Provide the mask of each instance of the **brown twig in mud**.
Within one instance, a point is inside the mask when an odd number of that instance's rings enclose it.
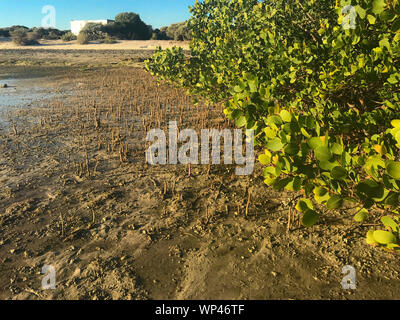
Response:
[[[42,299],[44,298],[41,294],[34,290],[30,288],[26,288],[25,291],[32,294],[36,295],[38,298]]]
[[[14,123],[12,123],[13,132],[16,137],[18,134],[18,132]]]
[[[205,224],[208,224],[210,219],[209,218],[209,212],[208,205],[206,205],[206,213]]]
[[[188,232],[183,232],[184,235],[188,235],[193,237],[197,239],[201,239],[199,237],[195,235]]]
[[[65,235],[64,230],[64,222],[63,217],[61,212],[60,215],[61,225],[62,237],[66,236]]]
[[[248,215],[249,207],[250,203],[251,195],[249,188],[248,190],[248,196],[245,212],[245,216],[247,219]]]
[[[163,195],[166,195],[167,191],[167,184],[165,180],[164,182],[164,186]]]
[[[89,164],[89,161],[88,150],[86,142],[85,136],[83,136],[83,144],[85,155],[85,159],[86,171],[89,177],[91,176]]]
[[[97,157],[96,160],[95,166],[93,172],[94,175],[96,175],[99,162],[99,160]]]
[[[172,193],[173,196],[175,196],[176,181],[177,180],[173,180]]]
[[[289,233],[290,231],[291,224],[291,220],[292,212],[291,214],[292,209],[290,205],[288,212],[288,219],[287,228],[286,232]]]

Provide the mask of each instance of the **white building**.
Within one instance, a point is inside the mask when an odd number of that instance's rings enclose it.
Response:
[[[113,22],[113,20],[109,20],[108,19],[104,20],[71,20],[70,22],[71,28],[71,32],[75,35],[77,36],[82,29],[84,28],[87,23],[93,23],[105,25],[111,22]]]

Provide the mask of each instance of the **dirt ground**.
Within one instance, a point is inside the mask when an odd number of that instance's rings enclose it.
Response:
[[[176,120],[181,128],[232,128],[224,117],[221,106],[194,105],[184,93],[165,84],[158,86],[155,80],[141,69],[142,62],[152,51],[84,51],[80,52],[40,50],[34,55],[25,50],[0,50],[0,84],[9,83],[9,88],[0,88],[0,299],[399,299],[400,293],[398,256],[366,245],[364,235],[375,221],[368,221],[363,225],[353,222],[351,213],[327,211],[315,227],[307,230],[294,221],[290,233],[286,233],[288,210],[294,194],[271,191],[263,182],[261,166],[256,165],[254,175],[236,177],[233,165],[197,166],[168,165],[152,167],[145,162],[146,132],[153,128],[167,129],[168,121]],[[346,265],[354,266],[357,277],[357,290],[344,290],[341,285],[342,269]],[[52,265],[56,271],[56,290],[42,290],[43,265]]]

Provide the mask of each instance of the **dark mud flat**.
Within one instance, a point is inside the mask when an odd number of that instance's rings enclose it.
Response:
[[[398,256],[364,245],[364,236],[369,227],[356,224],[350,214],[328,212],[314,229],[306,229],[293,222],[291,232],[286,233],[288,202],[295,195],[275,192],[265,187],[259,166],[251,176],[239,177],[234,174],[234,166],[193,166],[189,169],[184,166],[148,166],[145,160],[145,133],[151,128],[166,128],[169,120],[177,120],[180,128],[229,128],[230,124],[224,120],[221,106],[194,106],[182,92],[164,85],[159,86],[147,73],[137,67],[94,67],[87,69],[68,67],[53,68],[22,66],[13,73],[11,66],[0,66],[0,74],[10,74],[15,78],[26,78],[33,74],[42,75],[43,85],[58,93],[44,104],[34,96],[28,108],[12,109],[9,113],[17,132],[9,124],[0,128],[0,299],[11,299],[399,299],[400,292]],[[346,291],[341,287],[342,267],[350,264],[357,270],[357,290]],[[43,265],[53,265],[56,271],[56,290],[41,289]]]

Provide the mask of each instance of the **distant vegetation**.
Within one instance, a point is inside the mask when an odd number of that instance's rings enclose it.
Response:
[[[192,39],[192,34],[187,26],[187,22],[176,23],[157,29],[153,29],[153,27],[143,22],[138,14],[131,12],[124,12],[117,15],[114,21],[106,25],[92,23],[88,23],[81,32],[85,34],[77,38],[72,32],[49,28],[28,28],[24,26],[15,26],[4,28],[0,28],[0,37],[11,37],[16,44],[21,45],[31,45],[38,44],[38,40],[56,40],[60,39],[66,42],[76,40],[80,43],[89,43],[89,41],[98,41],[106,43],[114,43],[118,40],[170,40],[183,41]]]
[[[79,44],[88,44],[89,42],[89,38],[87,34],[88,33],[82,32],[81,31],[77,37],[77,40]]]
[[[173,40],[182,41],[191,39],[191,33],[188,28],[186,22],[172,24],[168,27],[164,27],[160,29],[153,29],[153,27],[143,22],[138,14],[131,12],[125,12],[117,15],[114,21],[106,25],[92,23],[88,23],[80,33],[85,33],[89,41],[115,41],[115,39],[126,40]]]
[[[153,30],[152,39],[155,40],[173,40],[180,41],[191,40],[192,38],[192,34],[187,26],[187,22],[183,22],[179,23],[172,24],[168,27],[164,27],[160,29],[157,29]]]
[[[31,45],[38,44],[37,37],[38,37],[37,33],[30,31],[25,30],[27,29],[21,28],[17,28],[11,31],[10,30],[10,35],[14,43],[18,45]]]
[[[72,40],[77,40],[77,36],[75,36],[72,32],[68,32],[64,34],[61,38],[61,40],[63,40],[65,42],[74,41]]]

